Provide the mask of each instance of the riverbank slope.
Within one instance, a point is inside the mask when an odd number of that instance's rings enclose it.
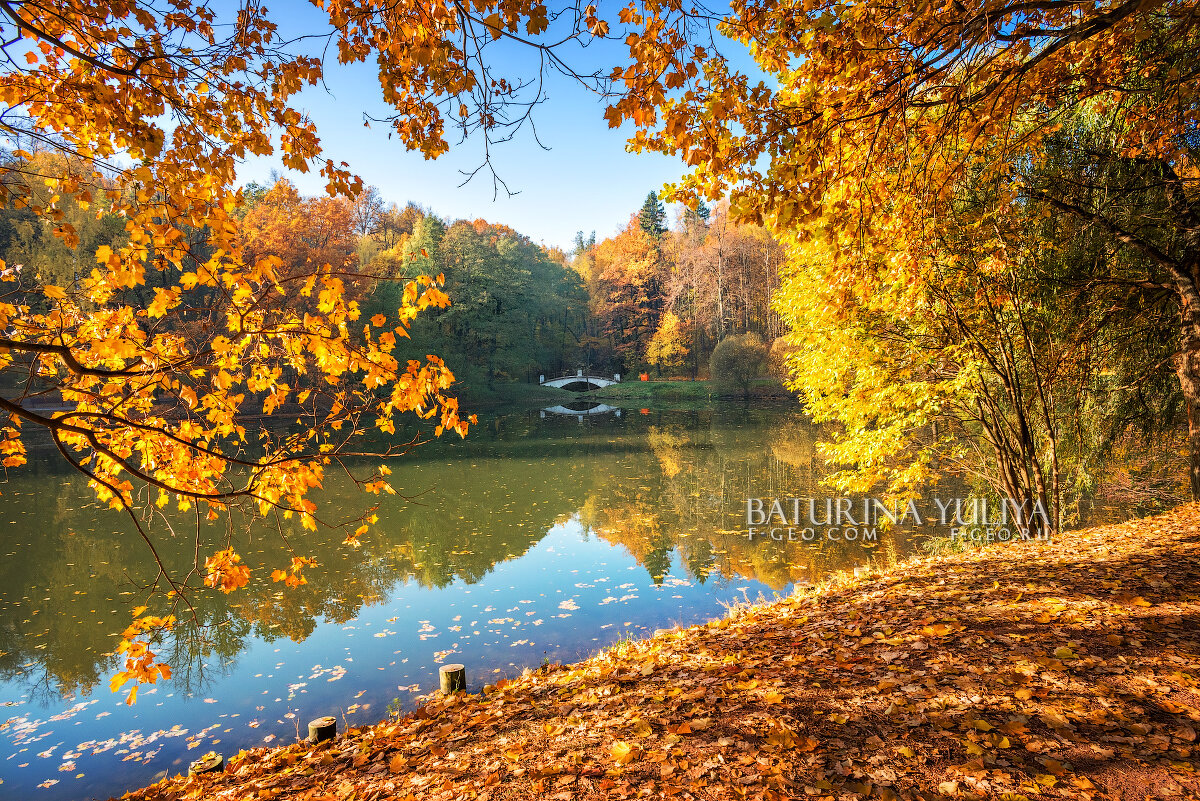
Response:
[[[601,401],[625,402],[628,406],[640,401],[653,405],[674,405],[707,407],[720,400],[761,402],[766,401],[795,401],[796,395],[785,389],[778,379],[758,379],[752,382],[746,395],[735,389],[723,388],[711,380],[660,380],[646,381],[629,380],[586,393],[585,398]]]
[[[354,730],[330,743],[255,750],[235,756],[226,774],[170,779],[126,796],[131,799],[398,799],[781,798],[1098,798],[1195,797],[1200,791],[1196,740],[1200,708],[1200,505],[1191,504],[1153,518],[1069,533],[1053,544],[1030,542],[907,563],[878,576],[733,611],[724,619],[616,646],[583,663],[547,668],[498,685],[483,695],[437,698],[402,720]]]

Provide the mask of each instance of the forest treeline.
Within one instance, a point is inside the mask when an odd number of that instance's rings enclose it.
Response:
[[[844,426],[822,455],[853,468],[834,477],[842,490],[864,492],[880,483],[915,486],[940,470],[975,476],[1002,496],[1040,504],[1058,521],[1074,517],[1115,454],[1123,466],[1115,477],[1135,504],[1178,497],[1177,470],[1182,399],[1172,372],[1176,313],[1145,261],[1113,250],[1108,232],[1029,201],[1026,217],[1000,229],[978,197],[957,210],[957,239],[942,242],[949,255],[937,282],[917,286],[896,275],[849,287],[833,271],[837,241],[817,236],[795,247],[787,264],[782,244],[763,226],[736,222],[727,203],[678,208],[673,220],[653,191],[619,231],[604,240],[579,232],[569,252],[542,245],[501,223],[444,218],[417,204],[387,202],[373,186],[351,196],[306,197],[283,177],[269,184],[249,183],[235,215],[248,263],[270,256],[282,262],[280,306],[318,312],[321,294],[287,277],[308,275],[314,263],[334,265],[363,323],[391,326],[415,275],[443,276],[449,306],[427,310],[407,323],[410,338],[395,341],[396,354],[405,359],[444,358],[467,396],[582,368],[603,374],[703,377],[713,364],[743,383],[763,370],[787,377],[786,355],[793,354],[790,379],[809,413]],[[76,289],[92,268],[86,255],[127,242],[126,222],[47,189],[41,176],[84,169],[60,155],[42,153],[7,161],[4,180],[24,184],[0,210],[0,255],[29,308],[50,310],[42,283]],[[184,268],[153,269],[150,251],[145,280],[123,291],[125,303],[152,313],[168,291],[213,253],[205,231],[192,229]],[[194,304],[157,324],[203,344],[224,309],[221,292],[200,287]],[[1059,133],[1061,153],[1028,179],[1032,183],[1086,170],[1070,156],[1094,134],[1077,128]],[[1153,207],[1158,195],[1121,171],[1089,178],[1119,196]],[[1136,432],[1171,444],[1150,452],[1129,437]],[[1126,215],[1155,219],[1132,201]],[[34,214],[29,205],[50,206],[54,214]],[[55,233],[68,225],[78,241]],[[770,349],[769,363],[749,358]],[[132,191],[113,180],[108,192]]]
[[[607,374],[697,377],[706,372],[711,351],[725,337],[749,333],[768,344],[782,335],[782,321],[769,304],[779,280],[781,249],[763,227],[732,223],[727,204],[682,211],[673,222],[653,191],[623,229],[603,240],[579,233],[570,252],[540,244],[507,226],[482,220],[448,220],[415,203],[387,202],[374,186],[352,197],[306,197],[285,177],[268,184],[251,183],[243,188],[244,205],[236,212],[249,261],[275,256],[286,274],[300,275],[316,263],[339,267],[347,296],[359,305],[361,321],[394,317],[412,277],[442,275],[450,306],[427,311],[411,323],[410,341],[397,343],[397,354],[419,359],[431,353],[442,357],[468,392],[583,368]],[[64,287],[76,287],[93,267],[78,258],[104,245],[115,250],[127,241],[124,221],[116,214],[98,216],[68,195],[52,199],[36,177],[61,166],[62,156],[36,154],[22,161],[10,160],[6,179],[25,181],[37,200],[57,206],[58,219],[33,214],[26,203],[9,202],[0,212],[0,259],[29,278]],[[161,291],[179,282],[183,269],[147,276],[145,284],[129,290],[129,301],[149,309]],[[321,302],[299,282],[285,283],[290,288],[276,301],[300,309]],[[171,322],[178,326],[220,312],[216,292],[211,307],[201,305]],[[204,231],[194,231],[189,244],[196,262],[211,256]],[[80,240],[75,248],[53,232],[64,223],[72,225]],[[27,303],[46,303],[31,291]]]

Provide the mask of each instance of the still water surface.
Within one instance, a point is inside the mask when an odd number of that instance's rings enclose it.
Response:
[[[13,474],[0,489],[0,521],[8,522],[0,556],[0,798],[58,799],[105,798],[176,772],[210,749],[230,755],[239,749],[294,740],[314,717],[333,713],[344,726],[378,721],[396,698],[405,709],[437,685],[437,665],[449,661],[467,664],[469,689],[542,663],[575,660],[623,638],[714,617],[730,602],[787,592],[792,585],[877,559],[894,559],[911,549],[912,531],[881,532],[878,543],[827,541],[787,543],[745,536],[745,498],[821,495],[812,431],[792,407],[735,407],[701,411],[609,410],[581,416],[520,410],[484,416],[465,442],[438,441],[393,464],[393,485],[408,497],[384,500],[379,523],[356,552],[341,544],[342,534],[306,535],[301,551],[317,559],[303,587],[289,591],[268,580],[270,570],[288,565],[291,556],[275,531],[234,532],[233,543],[252,569],[251,585],[230,595],[207,589],[197,595],[200,627],[182,626],[164,647],[176,672],[171,680],[141,689],[137,706],[128,707],[107,689],[117,639],[153,576],[145,547],[114,512],[99,509],[82,480],[56,468],[52,454]],[[331,473],[322,492],[322,504],[352,516],[368,503],[346,478]],[[193,559],[195,526],[159,543],[164,559],[181,576]],[[223,529],[204,528],[202,555],[222,546]]]

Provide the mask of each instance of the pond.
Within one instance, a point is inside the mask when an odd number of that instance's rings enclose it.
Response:
[[[447,661],[467,664],[469,689],[544,663],[576,660],[621,639],[719,616],[730,603],[788,592],[796,582],[815,582],[831,571],[904,556],[911,549],[912,529],[879,530],[876,541],[833,539],[789,542],[747,535],[746,498],[821,495],[813,431],[792,406],[676,411],[579,406],[486,414],[465,441],[438,440],[393,463],[393,485],[405,496],[384,499],[380,521],[357,551],[341,544],[342,534],[307,534],[299,551],[317,559],[303,586],[291,590],[269,580],[270,570],[287,565],[291,556],[276,530],[234,531],[233,543],[252,569],[251,585],[229,595],[208,589],[196,594],[196,621],[179,627],[165,648],[175,676],[143,690],[132,708],[107,687],[118,637],[154,576],[146,548],[116,513],[98,507],[84,483],[41,452],[0,487],[0,520],[9,521],[0,564],[0,796],[39,799],[105,798],[176,772],[209,750],[224,752],[294,740],[316,716],[334,714],[343,726],[374,722],[437,687],[437,667]],[[320,496],[325,505],[352,517],[371,501],[346,478],[330,473]],[[195,526],[157,541],[166,565],[182,576],[194,555]],[[224,528],[201,528],[202,554],[222,546]]]

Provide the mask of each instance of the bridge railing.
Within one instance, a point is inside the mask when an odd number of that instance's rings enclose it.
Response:
[[[570,378],[574,378],[582,381],[586,381],[590,379],[595,379],[620,383],[620,374],[605,375],[586,373],[581,375],[576,371],[566,371],[559,375],[547,376],[543,374],[539,375],[539,383],[543,384],[550,382]]]

